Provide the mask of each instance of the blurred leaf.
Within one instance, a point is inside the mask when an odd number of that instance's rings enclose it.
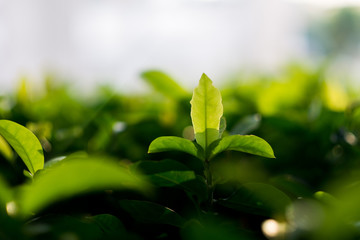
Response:
[[[185,171],[190,170],[188,167],[181,163],[177,161],[169,159],[164,159],[166,160],[156,161],[140,161],[132,165],[131,164],[131,169],[135,169],[136,171],[140,171],[145,174],[153,174],[170,171]]]
[[[99,228],[97,224],[86,219],[76,217],[72,216],[62,215],[47,215],[42,217],[37,218],[29,222],[25,225],[24,232],[28,235],[32,237],[31,239],[40,239],[38,240],[47,239],[82,239],[91,240],[104,239],[104,232]]]
[[[238,134],[243,135],[248,134],[255,130],[260,126],[261,120],[261,116],[258,114],[252,114],[254,115],[250,115],[243,118],[233,127],[230,133],[231,135],[235,135]]]
[[[316,199],[331,207],[339,207],[340,201],[330,194],[326,192],[322,191],[317,191],[314,195],[315,199]]]
[[[0,120],[0,133],[9,143],[15,150],[24,162],[28,168],[32,175],[38,170],[43,168],[44,164],[44,157],[42,147],[39,141],[36,137],[31,131],[24,127],[14,122],[7,120]]]
[[[210,158],[212,158],[216,155],[224,151],[229,150],[239,151],[248,153],[265,157],[271,158],[275,158],[273,151],[270,145],[263,139],[253,135],[235,135],[231,136],[227,136],[219,140],[216,144],[211,150],[210,154]]]
[[[4,138],[0,135],[0,152],[6,159],[7,160],[12,163],[14,163],[14,154],[11,148]]]
[[[190,240],[224,240],[222,239],[231,240],[247,240],[254,239],[249,236],[243,232],[240,231],[238,227],[228,224],[224,224],[224,221],[219,219],[219,220],[212,223],[208,223],[204,224],[196,220],[191,220],[185,223],[181,233],[182,233],[183,239]]]
[[[184,190],[193,195],[197,196],[200,202],[206,198],[207,191],[205,181],[203,178],[197,175],[187,167],[177,161],[171,160],[163,160],[161,161],[141,161],[138,163],[134,164],[135,169],[140,171],[145,174],[146,174],[151,183],[159,187],[177,187]]]
[[[221,138],[223,134],[226,129],[227,125],[226,124],[226,120],[224,116],[222,116],[220,120],[219,134],[219,138]]]
[[[270,185],[261,183],[248,183],[245,184],[233,194],[233,195],[226,199],[219,200],[219,204],[220,204],[229,208],[244,212],[271,217],[275,214],[284,214],[286,208],[291,202],[290,198],[284,193],[278,189]]]
[[[110,214],[100,214],[89,218],[87,218],[96,223],[103,233],[102,239],[114,239],[112,240],[119,239],[138,239],[136,236],[131,234],[127,232],[122,222],[116,217]]]
[[[170,77],[164,73],[159,71],[145,71],[147,72],[143,72],[141,76],[156,90],[164,95],[170,98],[180,99],[185,97],[187,94],[185,90],[179,85]]]
[[[169,171],[165,172],[157,173],[149,175],[148,176],[151,182],[157,186],[162,187],[182,186],[184,187],[182,183],[193,180],[196,178],[195,173],[192,171]]]
[[[219,138],[219,134],[220,120],[223,114],[223,109],[221,95],[220,91],[213,86],[211,81],[204,73],[200,79],[198,87],[194,89],[193,96],[190,102],[191,104],[191,114],[192,122],[194,129],[196,140],[199,144],[204,149],[205,153],[207,148],[211,143]]]
[[[149,153],[154,153],[168,151],[180,151],[185,152],[194,156],[200,159],[204,159],[203,152],[203,151],[200,146],[196,143],[189,140],[183,138],[170,136],[165,136],[167,137],[159,137],[152,141],[149,147],[148,152]]]
[[[3,205],[5,206],[5,204],[13,200],[13,194],[12,190],[5,180],[0,176],[0,206]]]
[[[132,173],[115,162],[106,159],[94,158],[72,158],[70,159],[61,161],[48,169],[42,170],[42,173],[36,176],[33,183],[25,186],[21,190],[18,202],[23,215],[27,215],[40,210],[55,202],[78,195],[93,191],[117,189],[129,189],[146,193],[149,191],[149,185],[140,175],[133,172]]]
[[[136,220],[143,223],[167,224],[178,227],[182,227],[183,223],[184,223],[184,219],[174,211],[169,208],[153,203],[145,201],[131,200],[121,200],[119,203],[122,208],[127,212]]]
[[[270,179],[270,183],[276,187],[287,193],[292,195],[297,198],[299,197],[304,198],[310,198],[314,195],[312,189],[300,180],[290,175],[285,175],[283,176],[277,176],[273,178]]]

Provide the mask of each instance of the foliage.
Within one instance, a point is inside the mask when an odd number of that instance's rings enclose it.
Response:
[[[209,77],[203,75],[192,95],[169,76],[159,71],[146,71],[142,75],[146,82],[153,86],[154,92],[143,95],[129,95],[114,92],[111,88],[104,87],[89,98],[74,94],[68,87],[56,84],[52,77],[48,77],[44,93],[31,92],[24,81],[17,93],[0,97],[0,219],[0,239],[202,239],[357,239],[360,235],[358,224],[360,217],[357,207],[360,198],[359,183],[360,155],[358,138],[360,134],[358,94],[355,88],[342,82],[325,81],[324,69],[310,70],[300,65],[291,65],[279,76],[256,77],[246,80],[241,76],[236,77],[219,91],[213,85]]]

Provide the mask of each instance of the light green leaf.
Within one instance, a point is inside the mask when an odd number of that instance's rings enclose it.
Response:
[[[223,151],[230,150],[239,151],[248,153],[260,156],[271,158],[275,158],[273,151],[270,145],[266,141],[259,137],[252,135],[234,135],[232,136],[227,136],[221,139],[211,150],[210,154],[210,158],[211,158]]]
[[[195,88],[191,102],[191,116],[197,142],[201,145],[206,152],[207,147],[214,141],[219,138],[219,131],[220,119],[223,114],[223,109],[221,96],[220,91],[213,86],[211,81],[204,73],[201,77],[199,84],[197,88]]]
[[[180,227],[184,224],[184,220],[181,216],[171,209],[155,203],[145,201],[131,200],[121,200],[119,205],[135,219],[140,222],[145,223],[167,224],[173,226]]]
[[[168,136],[164,137],[161,137],[157,138],[151,142],[150,147],[149,145],[148,153],[154,153],[168,151],[180,151],[185,152],[194,156],[200,159],[204,159],[204,156],[203,151],[199,145],[187,139],[181,138],[179,137]]]
[[[143,72],[141,76],[150,84],[151,84],[154,89],[166,96],[170,98],[180,99],[185,97],[186,95],[187,97],[187,92],[178,84],[170,77],[164,73],[159,71],[145,71],[147,72]]]
[[[31,131],[24,127],[14,122],[7,120],[0,120],[0,133],[14,149],[21,158],[33,176],[37,170],[38,170],[43,168],[44,164],[44,158],[42,146],[37,138]]]
[[[36,212],[55,202],[77,195],[95,191],[107,190],[131,189],[144,193],[148,193],[150,185],[136,172],[131,172],[117,163],[108,159],[92,158],[72,158],[61,161],[47,169],[42,170],[41,174],[37,174],[32,184],[27,185],[20,189],[20,193],[18,201],[22,214],[27,216],[31,213]]]

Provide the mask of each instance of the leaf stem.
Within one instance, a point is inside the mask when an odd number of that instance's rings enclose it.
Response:
[[[213,206],[213,196],[214,188],[212,180],[212,175],[210,167],[210,161],[207,159],[206,159],[204,164],[205,170],[205,174],[208,191],[208,195],[207,210],[211,210]]]

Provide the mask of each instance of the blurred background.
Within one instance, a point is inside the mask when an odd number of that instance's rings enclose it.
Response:
[[[216,227],[224,218],[256,234],[258,239],[360,239],[360,212],[358,207],[360,193],[360,0],[139,0],[65,0],[59,1],[37,0],[30,1],[12,0],[0,0],[0,119],[9,119],[27,127],[38,137],[44,150],[46,169],[60,159],[73,154],[103,155],[114,158],[125,165],[132,166],[147,161],[175,160],[201,177],[204,173],[203,163],[185,153],[147,154],[149,144],[158,136],[177,136],[195,140],[190,117],[190,99],[202,73],[206,73],[221,91],[226,125],[224,136],[239,134],[254,134],[266,140],[274,150],[276,159],[268,159],[230,151],[219,155],[211,161],[215,185],[214,197],[230,204],[216,205],[220,218],[214,221]],[[13,190],[28,181],[22,170],[27,168],[7,142],[0,136],[0,176]],[[98,199],[84,197],[85,201],[71,199],[55,211],[109,212],[125,222],[130,221],[117,211],[117,195],[111,204],[98,204]],[[184,216],[193,216],[186,210],[191,204],[181,189],[170,190],[161,188],[151,201],[168,206]],[[261,194],[260,203],[243,192],[245,185],[261,182],[262,188],[249,190],[252,195]],[[145,239],[149,231],[155,236],[162,236],[162,228],[150,228],[142,231]],[[40,233],[33,231],[28,238],[7,238],[12,239],[36,239]],[[286,200],[285,204],[279,203],[279,194]],[[219,231],[220,240],[227,229]],[[55,208],[42,211],[45,215]],[[139,225],[134,221],[134,230]]]
[[[71,86],[78,89],[83,93],[91,91],[99,85],[110,84],[122,92],[140,92],[148,88],[140,79],[140,72],[150,69],[160,69],[173,75],[188,89],[192,89],[204,71],[220,86],[238,73],[252,73],[258,71],[265,73],[275,73],[291,61],[298,61],[311,66],[331,61],[332,71],[341,70],[342,77],[359,76],[358,59],[360,33],[358,12],[354,7],[360,5],[359,1],[323,0],[312,1],[306,0],[176,0],[169,1],[163,0],[105,0],[55,1],[37,0],[29,2],[0,0],[0,94],[14,90],[19,83],[18,79],[25,76],[34,84],[41,83],[47,74],[53,74],[63,81],[71,82]]]

